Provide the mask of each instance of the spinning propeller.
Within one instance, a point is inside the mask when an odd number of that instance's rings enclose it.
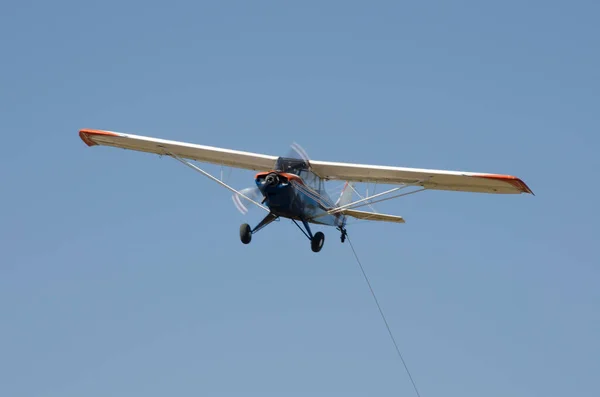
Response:
[[[309,163],[309,158],[305,150],[300,145],[294,142],[290,146],[290,148],[284,157],[294,159],[302,160]],[[232,199],[237,209],[244,215],[248,213],[250,209],[256,206],[251,203],[249,203],[247,199],[239,194],[233,193]],[[258,187],[255,185],[240,190],[240,192],[249,198],[260,203],[264,200],[264,196]],[[277,174],[269,174],[266,179],[266,183],[278,183]],[[273,169],[275,169],[276,163],[273,164]],[[249,208],[248,206],[245,204],[249,204]]]

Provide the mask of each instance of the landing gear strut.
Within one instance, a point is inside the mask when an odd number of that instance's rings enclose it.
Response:
[[[239,231],[240,239],[243,244],[250,244],[252,237],[252,235],[278,218],[278,216],[270,213],[253,229],[247,223],[241,224]],[[310,241],[311,249],[314,252],[320,252],[324,244],[325,236],[323,232],[316,232],[313,236],[309,224],[306,220],[301,220],[304,226],[304,230],[293,218],[292,220],[300,229]],[[344,228],[337,228],[342,231],[342,242],[344,241],[346,233]]]
[[[302,219],[302,222],[304,226],[305,230],[295,221],[297,220],[291,219],[296,225],[311,242],[311,250],[314,252],[319,252],[322,248],[324,244],[325,237],[322,232],[318,232],[313,235],[310,228],[309,224],[306,220]]]
[[[247,224],[242,224],[240,227],[240,240],[245,244],[249,244],[251,240],[253,234],[257,232],[278,218],[275,214],[270,213],[253,229]]]

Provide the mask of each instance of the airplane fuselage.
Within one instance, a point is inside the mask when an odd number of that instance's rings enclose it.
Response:
[[[274,215],[297,220],[304,220],[311,223],[334,226],[343,226],[345,220],[343,215],[337,214],[333,215],[326,212],[336,206],[325,192],[320,192],[312,187],[307,185],[301,177],[295,174],[275,171],[258,173],[255,178],[255,182],[261,192],[265,197],[264,202]]]

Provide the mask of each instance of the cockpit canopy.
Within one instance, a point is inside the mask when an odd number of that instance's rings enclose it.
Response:
[[[279,157],[276,162],[275,166],[275,170],[279,172],[298,175],[302,180],[304,184],[312,188],[322,194],[326,194],[323,180],[322,180],[310,170],[309,164],[307,161],[300,159],[284,157]]]
[[[308,170],[309,166],[306,161],[299,159],[290,158],[284,157],[279,157],[276,162],[275,166],[275,170],[286,173],[291,173],[297,175],[299,175],[302,170]]]

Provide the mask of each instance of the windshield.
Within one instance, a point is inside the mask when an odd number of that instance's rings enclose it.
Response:
[[[298,175],[303,170],[308,170],[308,164],[304,160],[296,159],[291,158],[279,157],[276,162],[275,167],[276,170],[281,172],[290,173]]]

